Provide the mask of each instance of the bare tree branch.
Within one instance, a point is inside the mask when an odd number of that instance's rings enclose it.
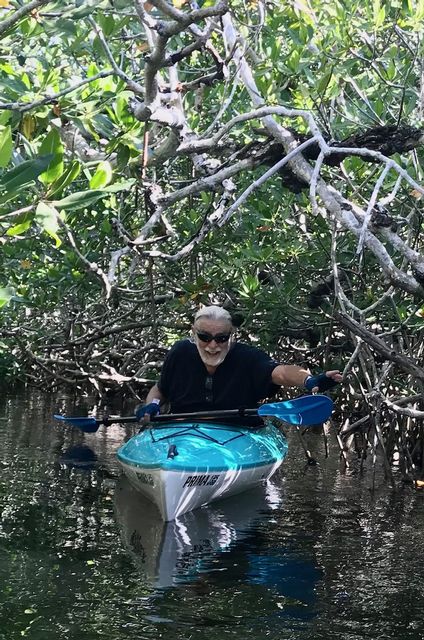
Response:
[[[395,349],[391,348],[380,338],[367,329],[345,313],[337,311],[335,311],[334,316],[342,325],[351,331],[354,335],[358,336],[369,345],[381,356],[385,359],[396,364],[403,370],[418,380],[424,381],[424,369],[420,367],[411,359],[399,353]]]

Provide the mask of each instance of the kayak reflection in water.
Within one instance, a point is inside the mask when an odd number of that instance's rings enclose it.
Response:
[[[315,597],[315,586],[322,574],[311,559],[301,556],[288,548],[268,549],[267,536],[260,531],[269,519],[269,527],[274,525],[273,513],[282,505],[282,490],[270,481],[268,485],[237,496],[183,515],[171,522],[164,522],[155,506],[133,489],[126,478],[122,477],[118,482],[115,493],[115,511],[123,542],[150,588],[163,589],[174,587],[187,588],[197,593],[207,593],[217,587],[230,587],[244,585],[249,589],[259,589],[272,598],[278,595],[278,601],[283,604],[280,614],[304,618],[314,615],[312,607]]]

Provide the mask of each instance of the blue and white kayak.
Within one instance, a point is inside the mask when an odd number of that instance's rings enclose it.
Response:
[[[286,455],[288,446],[285,436],[276,428],[269,424],[256,428],[197,422],[176,422],[157,425],[151,425],[119,448],[117,456],[128,479],[135,488],[157,505],[163,520],[170,521],[185,513],[219,499],[247,490],[268,480],[280,466]]]

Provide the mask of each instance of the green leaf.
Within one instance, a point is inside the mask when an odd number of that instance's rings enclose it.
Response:
[[[90,181],[89,185],[91,189],[100,189],[104,187],[111,182],[113,173],[111,165],[108,161],[103,161],[98,164],[96,171]]]
[[[58,209],[72,210],[86,207],[94,203],[100,199],[107,196],[109,193],[113,193],[129,189],[135,181],[133,180],[128,180],[128,181],[111,185],[102,189],[81,191],[71,194],[60,200],[49,203]]]
[[[9,287],[5,287],[7,288],[0,288],[0,308],[8,304],[12,298],[14,294],[14,290]]]
[[[96,3],[92,0],[88,0],[82,3],[83,4],[72,10],[69,15],[73,20],[78,20],[86,17],[92,14]]]
[[[120,145],[118,146],[117,155],[117,167],[122,170],[123,168],[127,167],[131,155],[129,147],[125,145]]]
[[[32,222],[32,221],[31,217],[30,219],[26,219],[22,222],[16,224],[9,228],[6,233],[7,236],[14,236],[21,235],[27,231],[31,226]]]
[[[0,167],[4,168],[7,166],[11,158],[13,149],[13,144],[11,127],[7,125],[0,133]]]
[[[53,158],[52,154],[39,157],[35,159],[25,161],[4,174],[0,179],[0,188],[10,194],[16,192],[19,188],[33,181],[41,175],[47,168]]]
[[[130,179],[125,181],[113,184],[108,186],[103,189],[106,193],[114,193],[125,190],[130,190],[133,185],[134,185],[135,181],[135,179]]]
[[[55,23],[55,30],[60,33],[67,35],[76,36],[77,30],[75,24],[72,20],[66,19],[58,19]]]
[[[64,170],[62,175],[56,181],[51,184],[48,192],[48,196],[51,197],[60,193],[76,179],[79,175],[81,171],[81,165],[79,161],[75,160]]]
[[[325,92],[329,84],[333,74],[333,70],[330,70],[322,76],[317,85],[317,92],[319,96],[325,95]]]
[[[36,19],[30,16],[20,23],[20,28],[23,34],[28,37],[28,36],[32,34],[36,28],[37,28],[38,24]]]
[[[106,192],[103,190],[87,190],[85,191],[80,191],[69,195],[62,199],[56,201],[52,201],[51,204],[58,209],[72,210],[86,207],[93,204],[101,198],[106,196]]]
[[[35,218],[37,222],[46,233],[55,240],[56,249],[61,245],[61,241],[57,234],[59,227],[58,219],[59,213],[54,207],[44,202],[39,202],[36,209]]]
[[[115,25],[115,21],[113,16],[105,14],[99,13],[98,17],[98,21],[101,28],[105,36],[110,36],[113,32]]]
[[[375,19],[375,25],[378,29],[380,27],[384,24],[386,17],[386,10],[384,6],[379,10],[379,11]]]
[[[422,20],[424,16],[424,1],[422,0],[418,0],[417,4],[416,2],[415,14],[414,19],[418,22]]]
[[[51,154],[53,157],[46,171],[45,171],[38,177],[43,184],[50,184],[59,178],[62,174],[64,169],[63,158],[63,154],[64,150],[59,133],[55,128],[52,128],[45,138],[41,145],[39,152],[41,156]]]
[[[7,110],[3,110],[5,111],[0,112],[0,125],[4,125],[8,124],[11,118],[12,114],[12,112]]]
[[[106,114],[99,113],[90,118],[90,122],[86,124],[90,124],[90,129],[108,140],[112,137],[117,134],[117,130],[114,124],[110,118]]]
[[[4,87],[3,95],[12,98],[10,99],[15,99],[20,98],[27,93],[27,87],[23,81],[16,77],[2,77],[0,80],[0,87]]]

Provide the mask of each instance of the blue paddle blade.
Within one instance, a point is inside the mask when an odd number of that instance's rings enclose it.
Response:
[[[93,433],[97,431],[99,427],[99,421],[94,418],[86,417],[74,417],[70,418],[65,416],[59,415],[54,415],[55,419],[65,422],[70,425],[77,427],[83,431],[87,433]]]
[[[331,399],[326,396],[317,394],[315,395],[307,395],[283,402],[266,404],[258,408],[258,415],[276,417],[289,424],[306,426],[325,422],[331,415],[333,408],[333,403]]]

